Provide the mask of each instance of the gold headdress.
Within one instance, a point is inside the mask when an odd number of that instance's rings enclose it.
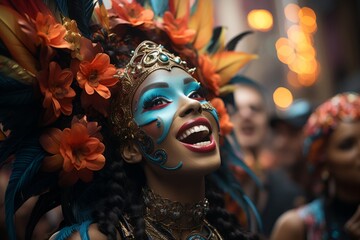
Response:
[[[159,45],[151,41],[142,41],[132,53],[133,55],[123,71],[119,75],[121,87],[117,97],[113,101],[111,105],[111,122],[113,126],[114,134],[123,140],[132,139],[138,134],[139,129],[133,119],[131,108],[131,104],[135,91],[146,78],[148,76],[153,72],[160,69],[170,70],[174,67],[178,67],[191,74],[195,71],[195,68],[188,68],[187,63],[168,51],[161,45]]]

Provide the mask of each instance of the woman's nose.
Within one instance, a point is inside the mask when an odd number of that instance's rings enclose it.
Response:
[[[190,114],[197,114],[202,112],[202,110],[200,102],[196,100],[187,97],[180,101],[180,106],[179,113],[180,117],[184,117]]]

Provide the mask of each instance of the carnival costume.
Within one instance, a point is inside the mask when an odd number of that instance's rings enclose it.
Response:
[[[12,171],[6,194],[6,221],[10,239],[16,239],[13,217],[17,209],[28,199],[33,196],[39,197],[26,230],[26,238],[30,239],[35,225],[43,214],[61,204],[66,226],[59,233],[55,239],[66,239],[75,231],[79,231],[83,240],[88,238],[87,229],[93,221],[92,211],[102,203],[88,200],[96,192],[101,197],[106,197],[103,188],[106,183],[105,172],[109,160],[105,148],[113,143],[107,135],[115,135],[118,142],[136,139],[143,143],[142,153],[161,167],[167,159],[163,152],[153,152],[128,109],[135,90],[150,73],[158,69],[169,69],[176,66],[192,74],[208,92],[209,102],[202,102],[202,109],[219,118],[220,135],[225,136],[230,132],[232,127],[220,96],[232,90],[227,84],[240,68],[256,56],[234,51],[236,44],[245,34],[240,34],[225,46],[224,39],[225,28],[220,27],[213,29],[212,17],[207,18],[212,11],[212,2],[198,0],[191,4],[187,1],[145,1],[141,4],[135,1],[113,0],[111,9],[106,9],[102,1],[47,1],[46,5],[41,0],[28,1],[2,1],[0,7],[0,118],[2,138],[0,144],[0,165],[11,161]],[[161,235],[166,239],[171,239],[171,226],[165,222],[161,224],[158,214],[153,215],[154,205],[150,204],[158,201],[158,197],[144,190],[146,234],[156,240]],[[240,204],[246,208],[253,206],[231,175],[227,175],[227,165],[223,164],[220,174],[212,176],[218,187],[227,192]],[[217,230],[205,220],[208,202],[204,201],[190,212],[196,215],[200,227],[193,230],[198,232],[187,239],[222,239]],[[125,215],[118,209],[119,225],[117,229],[125,239],[132,237],[133,227],[129,225]],[[170,54],[163,46],[179,55]],[[127,128],[115,128],[119,124],[124,126],[124,122]],[[235,164],[245,166],[239,159]]]

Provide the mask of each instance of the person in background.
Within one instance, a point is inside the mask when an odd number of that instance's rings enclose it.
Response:
[[[308,177],[305,173],[306,169],[306,164],[302,157],[302,129],[306,122],[311,112],[311,106],[309,102],[302,99],[298,99],[286,109],[281,111],[276,111],[270,118],[269,124],[272,131],[269,146],[274,161],[272,169],[267,175],[267,189],[268,195],[267,206],[262,213],[263,221],[267,223],[264,227],[264,232],[269,236],[275,223],[279,216],[288,210],[298,207],[306,203],[306,190]]]
[[[238,76],[230,81],[235,87],[233,96],[224,99],[227,105],[231,120],[234,124],[234,128],[235,138],[239,145],[238,149],[239,153],[243,155],[244,160],[248,167],[254,171],[262,186],[257,186],[241,167],[236,167],[233,168],[246,193],[257,206],[262,222],[262,229],[258,228],[257,231],[262,232],[265,237],[269,237],[273,226],[280,215],[286,211],[294,207],[295,199],[303,195],[297,186],[293,184],[288,175],[283,171],[278,170],[276,164],[277,160],[275,155],[272,154],[271,147],[271,143],[275,140],[271,138],[269,125],[272,106],[270,106],[265,89],[259,84],[248,78]],[[236,214],[240,219],[244,217],[242,211],[228,200],[228,209]]]
[[[251,79],[241,76],[236,76],[230,82],[234,87],[233,94],[229,94],[223,98],[231,120],[234,126],[233,130],[232,141],[234,146],[231,150],[243,159],[248,168],[255,174],[257,181],[254,181],[245,169],[234,164],[232,167],[237,179],[241,184],[245,192],[256,206],[260,214],[264,208],[266,201],[266,191],[259,186],[265,182],[266,173],[272,165],[272,160],[268,158],[264,147],[269,131],[268,123],[269,109],[266,103],[265,90],[257,83]],[[251,215],[250,220],[246,219],[244,211],[233,201],[227,198],[227,207],[229,211],[234,213],[242,223],[249,226],[254,231],[261,231],[261,227],[254,224],[257,216]]]
[[[291,239],[295,240],[312,239],[338,239],[347,240],[360,239],[360,190],[360,145],[360,96],[355,93],[347,92],[336,95],[319,106],[310,117],[304,129],[305,138],[304,145],[304,153],[307,160],[310,163],[314,177],[322,178],[323,184],[322,196],[316,199],[310,203],[300,208],[288,211],[278,220],[271,236],[273,240]]]

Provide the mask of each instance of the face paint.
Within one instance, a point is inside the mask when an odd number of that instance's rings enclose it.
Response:
[[[156,121],[156,125],[160,128],[161,126],[163,130],[160,136],[156,140],[157,144],[162,143],[168,134],[175,114],[180,107],[180,100],[183,98],[190,98],[198,101],[203,105],[209,104],[200,93],[200,84],[192,78],[183,78],[183,76],[175,76],[171,80],[167,79],[157,79],[150,84],[144,87],[140,94],[139,100],[136,105],[134,116],[135,121],[139,127],[143,127]],[[209,111],[214,117],[218,125],[218,118],[215,110],[203,109]]]

